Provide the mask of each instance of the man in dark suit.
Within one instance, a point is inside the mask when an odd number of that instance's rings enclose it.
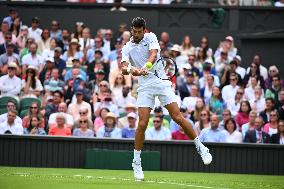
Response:
[[[11,43],[12,41],[12,33],[10,32],[6,32],[5,35],[5,43],[1,45],[0,46],[0,55],[6,53],[7,49],[7,44]],[[15,46],[14,47],[14,53],[19,54],[18,48]]]
[[[277,144],[281,144],[284,145],[284,121],[282,120],[280,120],[278,124],[278,133],[272,135],[271,138],[271,143]]]
[[[266,133],[262,131],[262,128],[264,123],[262,117],[258,116],[255,120],[255,128],[257,128],[253,130],[249,130],[246,134],[245,137],[244,142],[251,143],[269,143],[270,141],[270,136]]]
[[[195,77],[196,73],[191,71],[190,69],[189,71],[185,72],[185,81],[181,86],[180,85],[178,89],[181,97],[181,100],[183,100],[183,98],[190,96],[190,92],[191,86],[195,84],[194,81],[195,81]]]

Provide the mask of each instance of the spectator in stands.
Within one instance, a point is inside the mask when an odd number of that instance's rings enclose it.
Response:
[[[222,90],[222,94],[223,100],[227,103],[229,100],[234,98],[236,94],[238,89],[239,89],[239,86],[237,85],[238,81],[238,77],[235,75],[231,74],[230,79],[230,84],[223,87]]]
[[[78,121],[79,123],[79,127],[74,129],[73,134],[73,136],[84,137],[94,137],[94,131],[89,128],[88,125],[88,118],[86,117],[81,117],[81,119],[80,117]]]
[[[22,86],[23,96],[21,97],[39,97],[42,91],[43,91],[43,87],[39,79],[37,79],[37,75],[35,67],[29,65],[26,71],[26,75],[25,79],[22,80]]]
[[[206,110],[202,110],[200,114],[199,122],[198,120],[195,124],[195,128],[194,126],[197,135],[199,135],[201,131],[205,128],[207,128],[211,127],[210,118],[210,112]]]
[[[40,39],[39,38],[37,42],[38,46],[38,49],[40,53],[43,53],[46,49],[50,49],[50,43],[51,39],[49,30],[46,28],[44,28],[42,33]]]
[[[0,39],[0,45],[3,45],[6,41],[5,37],[6,33],[9,33],[9,23],[7,21],[3,21],[1,24]],[[9,42],[13,42],[11,43],[16,44],[16,36],[11,33],[10,34],[11,38]],[[0,54],[2,54],[1,52]]]
[[[113,50],[115,49],[113,35],[113,33],[111,29],[106,29],[105,33],[103,38],[104,46],[109,52],[109,53]],[[108,60],[107,58],[106,60]]]
[[[14,44],[13,48],[14,46],[13,51],[14,53],[19,54],[19,52],[17,46],[16,47],[15,43],[13,43],[12,39],[12,35],[13,36],[11,32],[7,32],[3,35],[5,36],[5,41],[4,43],[0,45],[0,55],[1,55],[7,52],[7,48],[9,43],[10,43]]]
[[[145,139],[148,140],[170,140],[172,138],[171,135],[171,130],[170,132],[169,128],[162,126],[163,118],[162,116],[154,116],[153,121],[153,123],[154,127],[148,127],[146,130],[145,135]]]
[[[112,92],[112,93],[115,101],[118,98],[122,96],[122,92],[123,86],[127,85],[126,84],[126,81],[123,74],[118,74],[116,77],[115,81],[113,82],[115,83],[110,83],[110,88]]]
[[[238,113],[235,117],[236,122],[238,126],[240,129],[241,130],[243,124],[245,124],[249,122],[249,114],[251,110],[252,110],[249,102],[245,100],[240,103],[240,108]]]
[[[280,76],[275,76],[271,79],[273,80],[271,88],[268,88],[265,93],[265,97],[268,98],[268,97],[273,98],[276,102],[277,104],[278,102],[278,93],[280,92],[281,88],[281,83]]]
[[[222,50],[224,53],[224,51],[228,53],[227,57],[231,60],[237,55],[237,51],[238,51],[236,47],[234,45],[234,40],[232,36],[228,36],[224,39],[226,40],[222,42],[220,42],[219,46],[214,55],[215,59],[219,59],[217,58],[220,57]]]
[[[62,30],[60,29],[59,22],[57,20],[53,20],[51,23],[50,35],[53,39],[54,38],[58,41],[62,39]]]
[[[74,124],[74,119],[72,115],[67,113],[67,104],[65,102],[61,102],[58,106],[58,112],[53,113],[49,116],[48,123],[49,129],[52,125],[56,124],[56,116],[59,114],[61,114],[65,116],[66,122],[65,124],[69,127],[72,128]]]
[[[20,53],[22,50],[26,45],[28,37],[28,27],[26,25],[22,25],[20,29],[20,32],[17,38],[17,40],[16,44],[18,45],[19,51]]]
[[[120,128],[124,128],[128,123],[128,121],[127,114],[132,113],[138,114],[137,113],[137,109],[135,105],[136,104],[131,103],[127,103],[129,104],[126,104],[124,111],[124,112],[126,115],[118,119],[118,127]],[[136,121],[136,127],[138,124],[138,118]],[[121,115],[123,115],[122,113]]]
[[[130,41],[131,36],[131,32],[129,31],[124,31],[122,34],[121,39],[122,37],[122,44],[124,45],[129,41]],[[162,53],[162,48],[161,51]]]
[[[97,115],[94,121],[94,132],[97,133],[97,132],[99,129],[99,128],[103,127],[106,120],[106,116],[108,112],[110,112],[108,108],[101,108],[99,115],[98,117]],[[118,127],[121,128],[123,127]]]
[[[66,120],[64,115],[62,114],[58,114],[56,117],[56,124],[55,126],[50,128],[49,131],[48,135],[65,136],[71,136],[71,130],[70,128],[65,126]]]
[[[209,46],[209,40],[207,36],[203,36],[200,41],[200,46],[196,48],[196,53],[198,58],[198,51],[202,50],[201,51],[203,55],[203,60],[205,60],[212,57],[213,51]]]
[[[192,85],[191,88],[190,96],[189,97],[185,97],[182,102],[182,105],[186,107],[190,113],[191,112],[194,110],[196,103],[196,101],[200,98],[199,95],[199,90],[197,86],[198,85]]]
[[[50,85],[52,82],[54,83],[55,81],[57,84],[56,86],[62,90],[63,91],[65,83],[60,78],[60,72],[58,68],[52,68],[50,76],[50,78],[46,80],[44,80],[44,83],[43,81],[46,90],[48,90],[48,87],[46,89],[46,86],[51,86]]]
[[[284,145],[284,121],[282,120],[280,120],[278,124],[278,132],[277,134],[273,134],[271,137],[271,143]]]
[[[135,113],[133,112],[127,114],[128,124],[124,126],[124,128],[122,130],[122,138],[135,138],[135,134],[136,126],[137,117]]]
[[[94,110],[96,117],[100,111],[101,108],[105,107],[109,109],[110,111],[111,112],[115,114],[117,118],[118,116],[119,118],[119,111],[117,105],[113,103],[113,99],[112,95],[111,90],[106,90],[103,94],[103,96],[100,102],[95,103],[94,106]]]
[[[186,35],[187,36],[184,36],[182,43],[180,47],[181,47],[181,54],[185,56],[194,55],[195,55],[195,48],[192,43],[190,36]]]
[[[122,95],[119,96],[121,97],[116,97],[115,102],[116,105],[118,106],[120,114],[121,113],[123,113],[127,104],[136,104],[136,99],[132,96],[130,92],[130,88],[127,86],[123,86],[122,91]]]
[[[121,138],[122,136],[122,132],[120,128],[116,127],[116,115],[111,112],[109,112],[108,114],[107,112],[105,124],[102,128],[101,126],[97,132],[97,137],[100,138],[104,137],[109,138]]]
[[[172,47],[173,45],[174,44],[170,42],[170,37],[168,33],[166,32],[162,32],[160,38],[161,41],[163,41],[168,49]]]
[[[196,104],[194,109],[195,110],[190,113],[190,118],[194,123],[198,121],[199,120],[201,111],[205,110],[207,108],[205,104],[203,99],[201,98],[199,98],[196,102]],[[182,107],[185,108],[187,107]]]
[[[89,129],[94,130],[94,125],[92,119],[88,118],[88,109],[85,107],[83,107],[79,109],[79,115],[80,115],[79,119],[75,120],[75,122],[74,127],[77,128],[79,127],[79,120],[83,118],[86,119],[87,119],[88,122],[87,125]]]
[[[284,7],[284,0],[280,0],[276,2],[275,2],[274,6],[277,7]]]
[[[219,55],[215,60],[215,66],[217,73],[217,75],[221,78],[224,72],[225,72],[225,67],[227,70],[227,72],[229,68],[228,67],[231,60],[228,56],[228,52],[224,50],[223,49],[220,53],[220,57]]]
[[[7,74],[8,70],[7,71],[8,65],[9,63],[14,62],[15,62],[18,66],[20,62],[19,58],[19,55],[13,52],[14,48],[15,45],[13,43],[9,43],[7,44],[6,45],[6,53],[5,53],[1,55],[0,56],[0,69],[2,74]]]
[[[154,125],[154,117],[161,117],[162,119],[162,124],[161,124],[163,127],[170,128],[170,125],[168,120],[164,118],[163,108],[161,106],[157,106],[156,108],[155,106],[154,112],[154,116],[152,117],[150,117],[148,124],[148,128],[152,128]]]
[[[180,135],[182,132],[185,135],[181,129],[183,129],[172,119],[171,118],[170,125],[170,130],[172,133],[172,134],[176,132],[177,131],[179,131],[175,134]],[[180,107],[180,111],[186,120],[190,123],[191,123],[191,124],[194,129],[194,124],[192,120],[190,119],[190,115],[185,107]],[[178,140],[177,138],[176,140]]]
[[[284,120],[284,89],[282,89],[279,93],[278,98],[279,96],[279,102],[276,106],[278,107],[278,112],[280,120]]]
[[[191,139],[185,134],[183,129],[182,127],[178,125],[178,127],[179,129],[173,132],[172,133],[172,140],[193,140]]]
[[[231,114],[230,110],[226,109],[224,109],[222,115],[221,120],[219,124],[219,128],[222,130],[224,130],[226,121],[232,118],[232,114]]]
[[[75,30],[74,33],[71,34],[71,38],[76,38],[77,39],[82,38],[82,32],[85,27],[84,23],[82,22],[76,22],[75,26]]]
[[[35,39],[35,41],[38,41],[41,37],[42,31],[43,30],[39,28],[39,19],[38,17],[34,17],[32,20],[32,23],[30,28],[29,29],[29,37]]]
[[[272,135],[277,133],[278,126],[279,116],[276,110],[272,110],[274,111],[271,111],[269,116],[270,118],[269,122],[264,125],[263,130],[263,131],[271,136],[272,136]]]
[[[117,60],[117,56],[121,54],[121,50],[124,44],[123,43],[123,39],[121,38],[117,38],[115,42],[115,49],[110,52],[108,56],[108,60],[110,63],[110,71],[111,71],[119,66],[120,62],[116,61]]]
[[[17,115],[17,111],[12,109],[11,110],[10,109],[6,115],[7,116],[5,121],[0,123],[0,134],[5,134],[22,135],[23,133],[23,129],[22,125],[18,122],[16,121]]]
[[[19,78],[15,75],[18,67],[16,63],[14,62],[12,62],[8,64],[8,74],[1,77],[0,78],[0,86],[1,96],[9,96],[16,97],[16,99],[19,95],[21,90],[21,82],[20,78]]]
[[[244,79],[244,77],[246,73],[246,72],[245,68],[241,67],[241,62],[242,60],[240,56],[238,55],[236,55],[233,60],[237,62],[236,74],[237,72],[241,77],[241,79]]]
[[[187,56],[185,56],[181,55],[180,46],[178,44],[174,44],[170,49],[169,47],[169,54],[172,59],[175,60],[176,64],[178,69],[181,69],[184,65],[188,64]]]
[[[80,39],[79,37],[80,51],[84,51],[85,48],[86,50],[86,51],[91,48],[93,48],[94,44],[94,39],[91,38],[90,29],[91,28],[85,27],[82,31],[82,36]]]
[[[78,117],[80,117],[79,110],[84,107],[87,108],[88,111],[87,116],[90,120],[92,117],[92,113],[90,104],[84,101],[83,102],[84,95],[84,91],[82,89],[78,89],[75,94],[76,94],[76,102],[70,104],[68,108],[68,113],[73,116],[75,120],[80,118]]]
[[[270,136],[262,130],[263,126],[263,122],[262,118],[258,116],[255,120],[255,128],[254,130],[250,130],[246,133],[245,137],[244,142],[251,143],[269,143],[270,141]]]
[[[27,127],[24,127],[24,134],[35,135],[46,135],[46,133],[44,129],[44,128],[41,127],[41,124],[45,122],[42,122],[42,118],[41,118],[37,116],[31,116],[30,120],[28,120]]]
[[[273,65],[269,67],[268,76],[268,77],[265,81],[265,89],[271,88],[273,83],[273,77],[278,76],[280,74],[278,68],[277,69],[276,65]],[[284,87],[284,80],[281,79],[280,81],[281,85],[281,88]]]
[[[179,76],[178,79],[177,84],[179,92],[180,95],[182,100],[186,97],[190,96],[191,90],[191,88],[194,84],[195,86],[195,77],[196,73],[195,73],[191,70],[185,70],[184,77]]]
[[[215,86],[214,86],[212,91],[212,95],[209,102],[209,108],[210,112],[215,113],[219,118],[220,121],[222,116],[223,111],[226,107],[226,104],[222,98],[222,95],[219,87]]]
[[[22,24],[21,19],[20,17],[16,17],[13,22],[12,26],[11,26],[10,30],[17,38],[20,32],[20,29]]]
[[[74,38],[70,41],[68,50],[62,55],[62,59],[66,62],[66,67],[69,68],[73,67],[73,59],[79,59],[77,60],[82,61],[83,57],[84,56],[82,51],[80,51],[80,46],[78,42],[78,39]]]
[[[9,26],[10,29],[12,29],[13,24],[14,20],[18,17],[18,13],[16,9],[14,8],[10,8],[9,12],[9,16],[5,17],[3,20],[3,22],[7,22]]]
[[[44,61],[43,57],[37,54],[37,49],[38,47],[36,43],[31,43],[29,49],[30,53],[27,53],[29,54],[23,56],[22,61],[22,71],[24,75],[26,72],[27,67],[32,66],[40,73],[42,70],[44,66]]]
[[[35,43],[35,40],[32,38],[27,38],[25,45],[22,49],[20,53],[20,60],[22,61],[24,56],[30,53],[30,46]],[[38,51],[37,49],[37,53],[41,53]]]
[[[54,50],[54,63],[55,69],[56,67],[59,71],[60,77],[62,80],[65,75],[66,73],[66,63],[62,58],[61,60],[62,48],[58,47],[57,46]]]
[[[62,28],[62,39],[61,43],[62,53],[63,53],[68,50],[69,44],[70,40],[71,42],[71,37],[70,33],[68,29],[64,28],[63,30]]]
[[[42,83],[46,82],[45,81],[50,79],[51,78],[51,74],[52,70],[54,67],[54,58],[52,57],[48,57],[46,58],[45,59],[45,64],[43,70],[42,70],[40,74],[39,72],[39,78],[41,82]]]
[[[270,121],[270,114],[275,108],[275,101],[271,98],[266,98],[265,101],[265,107],[264,107],[265,109],[259,113],[259,117],[260,115],[263,119],[264,123],[266,123]]]
[[[258,78],[257,76],[251,76],[250,79],[250,84],[249,86],[245,88],[245,98],[249,101],[253,100],[255,97],[255,88],[260,85],[257,84],[259,83]]]
[[[249,87],[251,84],[251,77],[256,77],[257,81],[258,81],[257,85],[258,85],[262,88],[264,89],[265,85],[264,84],[264,80],[262,76],[260,75],[260,71],[258,65],[253,62],[250,67],[251,68],[247,75],[245,75],[243,82],[246,87]]]
[[[230,143],[242,143],[242,134],[238,131],[236,123],[234,119],[232,118],[228,119],[225,123],[225,127],[224,125],[225,130],[223,130],[223,131],[225,135],[225,142]]]
[[[200,93],[202,98],[203,98],[206,105],[208,105],[210,101],[210,99],[212,95],[214,87],[214,76],[210,74],[211,75],[207,75],[207,77],[205,87],[200,89]]]
[[[213,74],[215,73],[214,72],[212,68],[210,67],[214,64],[212,60],[211,61],[207,60],[206,61],[204,65],[203,73],[198,82],[199,82],[199,86],[200,88],[204,88],[206,84],[207,80],[207,77],[210,75],[214,77],[214,85],[216,86],[220,86],[220,80],[218,76]]]
[[[242,86],[242,80],[241,76],[237,73],[236,74],[237,62],[233,60],[228,63],[230,64],[225,66],[223,74],[221,78],[221,85],[224,86],[229,84],[230,82],[230,76],[232,75],[236,75],[238,78],[238,82],[237,84],[241,86]]]
[[[219,129],[219,120],[218,115],[214,114],[211,117],[211,122],[210,127],[206,128],[205,128],[200,132],[199,137],[200,141],[205,142],[225,142],[226,138],[225,134],[223,133],[221,129]]]
[[[249,114],[249,122],[243,125],[242,128],[238,128],[240,129],[238,130],[242,132],[243,139],[244,139],[247,132],[251,130],[254,130],[256,128],[255,125],[255,120],[257,116],[257,113],[256,112],[252,110]]]
[[[262,93],[262,91],[263,91],[261,87],[257,86],[255,89],[254,97],[253,99],[249,101],[252,109],[256,111],[258,113],[259,113],[265,109],[265,99]]]
[[[267,68],[262,65],[262,60],[260,55],[256,55],[253,57],[253,61],[251,65],[256,65],[257,70],[259,70],[259,72],[257,71],[259,74],[260,75],[263,77],[263,81],[267,79],[268,75],[268,73]],[[255,68],[253,67],[248,67],[247,70],[247,74],[249,74],[251,69],[251,68]],[[262,85],[261,85],[262,87],[264,86]]]
[[[7,110],[7,112],[11,111],[13,111],[11,110],[16,111],[17,107],[16,106],[16,99],[14,100],[10,100],[8,101],[6,106]],[[1,114],[0,117],[0,123],[6,122],[7,120],[7,113],[3,113],[5,114]],[[22,125],[22,119],[18,116],[16,116],[15,122],[18,122],[16,123]]]
[[[95,53],[98,49],[99,50],[102,52],[103,56],[103,61],[107,61],[109,53],[110,53],[110,49],[109,49],[104,46],[103,39],[100,37],[95,37],[94,42],[95,40],[95,43],[94,48],[88,50],[86,56],[87,61],[89,62],[93,62]]]
[[[58,111],[58,107],[61,102],[62,102],[63,94],[61,91],[56,91],[52,93],[53,97],[52,102],[48,103],[45,108],[45,120],[49,120],[50,115],[53,113],[59,112]]]
[[[236,91],[235,97],[231,99],[226,103],[227,107],[227,109],[229,109],[233,117],[235,117],[237,115],[240,108],[241,100],[242,102],[245,98],[244,97],[244,89],[242,88],[238,88],[237,93]]]
[[[205,61],[207,58],[205,53],[204,52],[203,48],[201,48],[197,47],[196,50],[196,54],[195,52],[196,56],[196,59],[194,63],[194,66],[199,69],[199,72],[202,72],[203,70],[203,66],[205,62]]]
[[[44,52],[43,50],[42,55],[45,60],[50,57],[52,57],[53,59],[54,55],[54,50],[57,46],[57,40],[55,38],[51,38],[50,40],[50,44],[49,48],[44,49]]]
[[[40,108],[37,102],[33,102],[29,108],[28,115],[23,118],[22,123],[23,128],[28,128],[31,123],[32,118],[35,117],[40,119],[38,123],[38,127],[44,129],[45,127],[45,121],[43,116],[40,111]]]

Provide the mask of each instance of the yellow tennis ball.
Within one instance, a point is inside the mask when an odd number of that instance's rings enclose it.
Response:
[[[146,68],[149,69],[153,68],[152,67],[152,63],[151,62],[147,62],[146,64]]]

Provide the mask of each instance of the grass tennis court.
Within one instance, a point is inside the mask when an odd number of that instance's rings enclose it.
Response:
[[[249,189],[258,188],[264,188],[275,189],[284,188],[284,176],[274,176],[252,175],[230,174],[193,173],[177,172],[145,172],[145,181],[141,182],[135,182],[133,179],[132,171],[106,170],[76,169],[42,168],[26,168],[4,167],[0,167],[0,188],[11,189],[58,189],[56,188],[65,189],[133,189],[155,189],[196,188],[214,189],[225,188],[244,188]]]

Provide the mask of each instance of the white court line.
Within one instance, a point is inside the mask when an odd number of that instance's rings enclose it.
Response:
[[[88,179],[106,180],[115,180],[130,181],[134,181],[134,178],[133,180],[128,178],[124,178],[114,177],[109,178],[100,176],[100,177],[91,176],[75,175],[66,175],[54,174],[50,174],[45,176],[51,176],[56,178],[61,177],[80,177]],[[142,181],[142,182],[158,184],[167,184],[179,186],[190,187],[200,188],[209,189],[229,189],[227,188],[219,188],[207,186],[195,185],[191,184],[187,184],[172,182],[159,181],[149,180],[145,180],[147,181]],[[27,176],[34,176],[30,173],[14,173],[12,174],[9,175]]]

